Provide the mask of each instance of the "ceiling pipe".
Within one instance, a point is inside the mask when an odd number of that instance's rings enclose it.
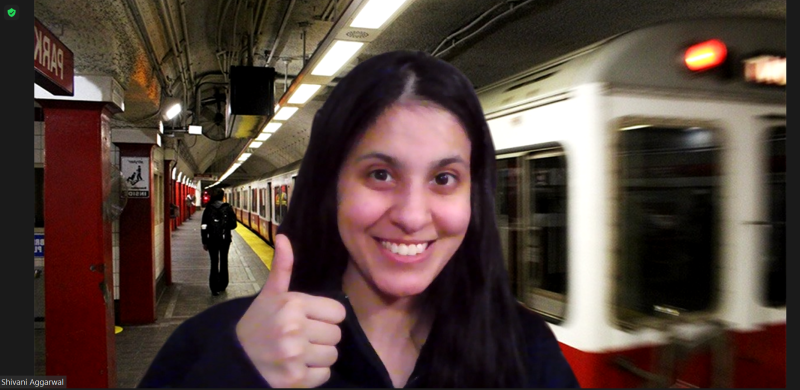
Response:
[[[232,1],[221,1],[218,8],[217,33],[217,45],[216,56],[220,70],[224,76],[227,83],[228,79],[228,70],[226,67],[226,58],[227,54],[222,47],[222,32],[224,21],[230,5]]]
[[[255,46],[256,38],[259,34],[260,36],[262,26],[267,13],[267,10],[271,8],[272,4],[272,0],[263,0],[259,2],[260,6],[258,10],[256,19],[254,23],[253,36],[253,41]],[[255,50],[254,46],[251,50]]]
[[[278,33],[275,40],[272,48],[267,59],[267,67],[274,67],[275,63],[278,59],[275,54],[277,50],[281,50],[286,43],[284,36],[284,32],[289,21],[293,8],[295,4],[295,0],[291,0],[283,16],[279,29]]]
[[[338,0],[329,0],[325,6],[321,14],[321,20],[326,21],[330,21],[335,19],[336,15],[336,10],[338,6]]]
[[[254,67],[257,45],[257,37],[260,33],[262,24],[266,14],[266,10],[271,7],[270,0],[259,0],[257,3],[253,13],[253,17],[250,19],[251,23],[249,31],[249,40],[247,49],[248,53],[247,54],[249,58],[249,65]]]
[[[192,86],[196,83],[194,72],[192,68],[191,55],[189,40],[188,30],[186,16],[186,0],[180,0],[180,17],[183,31],[184,43],[187,66],[189,74],[190,82]]]
[[[519,4],[511,0],[505,2],[509,7],[507,10],[489,20],[478,28],[478,29],[464,37],[457,40],[456,41],[455,36],[467,30],[495,9],[503,5],[504,4],[498,4],[492,7],[470,23],[444,39],[430,54],[436,57],[441,58],[457,46],[474,37],[496,22],[532,2],[534,0],[527,0]],[[440,51],[439,50],[447,40],[453,40],[452,44],[448,47]]]
[[[236,56],[236,63],[240,65],[240,58],[239,41],[237,38],[237,27],[240,9],[240,8],[244,1],[240,0],[236,0],[236,4],[234,12],[233,21],[233,26],[231,32],[231,41],[233,46],[233,50],[228,51],[229,55],[228,59],[229,61],[226,65],[226,69],[229,69],[233,64],[232,60],[234,55]]]
[[[160,0],[159,3],[161,11],[159,15],[162,23],[162,27],[166,32],[176,59],[182,83],[183,91],[183,97],[186,98],[187,86],[188,81],[186,75],[181,52],[179,48],[174,28],[174,24],[172,16],[165,1],[166,0]]]

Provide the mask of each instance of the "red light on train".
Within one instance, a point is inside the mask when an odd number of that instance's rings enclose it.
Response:
[[[687,67],[693,71],[700,71],[712,68],[721,64],[725,61],[727,54],[727,49],[724,43],[716,39],[706,41],[696,44],[687,49],[684,56],[684,61]]]

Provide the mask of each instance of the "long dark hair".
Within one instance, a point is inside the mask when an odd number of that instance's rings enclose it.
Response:
[[[339,82],[316,115],[312,124],[310,140],[296,180],[291,206],[279,228],[291,241],[295,258],[290,290],[309,292],[319,291],[320,286],[340,285],[349,255],[339,235],[337,223],[337,184],[339,171],[347,154],[364,133],[384,111],[401,98],[432,102],[453,113],[467,132],[471,143],[471,217],[465,238],[453,257],[424,293],[423,301],[435,310],[436,316],[428,341],[431,352],[426,387],[471,387],[482,386],[521,387],[525,380],[522,333],[517,312],[517,303],[511,292],[504,265],[494,210],[495,176],[494,145],[478,99],[469,80],[452,65],[421,52],[397,51],[375,56],[356,66]]]

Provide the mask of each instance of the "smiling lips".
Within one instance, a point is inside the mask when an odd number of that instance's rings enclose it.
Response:
[[[429,242],[419,243],[415,244],[397,243],[384,240],[378,240],[382,246],[392,253],[397,255],[404,256],[415,256],[422,253],[428,248]]]

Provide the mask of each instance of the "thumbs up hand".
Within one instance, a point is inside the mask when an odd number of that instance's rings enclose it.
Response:
[[[261,291],[236,326],[236,334],[245,352],[267,382],[274,388],[301,387],[318,387],[330,378],[330,368],[338,358],[336,344],[342,339],[338,324],[345,319],[345,308],[341,303],[333,299],[288,291],[294,259],[290,241],[283,235],[276,235],[275,252],[270,274]]]

